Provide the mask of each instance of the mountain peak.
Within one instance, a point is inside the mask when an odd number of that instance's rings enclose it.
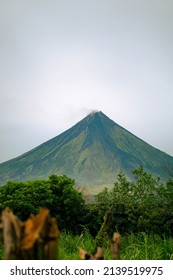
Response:
[[[90,119],[91,117],[93,120],[98,117],[110,120],[102,111],[94,110],[85,117]]]
[[[91,117],[99,115],[98,116],[104,115],[102,111],[94,110],[90,112],[87,117]],[[106,116],[106,115],[105,114],[105,116]]]
[[[109,127],[112,122],[105,114],[100,111],[92,111],[87,117],[82,120],[83,126],[84,124],[84,130],[87,127],[93,128],[93,130],[89,132],[92,132],[92,134],[95,134],[97,130],[98,133],[98,128],[99,128],[106,131],[103,132],[106,133],[107,127],[108,129],[107,124]],[[90,136],[92,136],[91,134]]]
[[[89,115],[90,116],[94,115],[101,112],[102,111],[94,110],[90,112]]]

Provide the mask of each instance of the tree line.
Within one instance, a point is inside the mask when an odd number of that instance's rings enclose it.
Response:
[[[75,181],[67,176],[51,175],[47,180],[33,180],[25,182],[9,182],[0,188],[0,212],[9,207],[20,219],[25,220],[32,214],[37,214],[40,207],[45,207],[49,209],[51,216],[56,217],[58,225],[61,231],[70,232],[74,234],[80,233],[86,228],[93,236],[97,235],[101,227],[111,236],[114,231],[118,231],[123,234],[142,232],[164,235],[173,235],[173,180],[169,180],[165,183],[162,183],[159,178],[155,178],[144,170],[142,166],[132,171],[134,177],[132,181],[126,178],[123,173],[119,173],[117,180],[111,189],[105,189],[95,196],[93,203],[86,203],[81,192],[75,188]]]

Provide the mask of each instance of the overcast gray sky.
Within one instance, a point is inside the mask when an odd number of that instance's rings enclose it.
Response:
[[[167,0],[14,0],[0,0],[0,162],[13,158],[33,148],[59,134],[73,125],[93,110],[100,110],[116,122],[151,145],[173,156],[173,0]]]

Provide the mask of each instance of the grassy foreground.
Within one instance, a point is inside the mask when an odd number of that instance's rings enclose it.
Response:
[[[140,233],[138,234],[131,234],[122,238],[121,245],[121,259],[128,260],[168,260],[173,259],[173,238],[162,238],[158,235],[148,235],[144,233]],[[95,241],[91,235],[87,232],[85,232],[79,236],[74,236],[67,234],[62,233],[59,242],[59,246],[58,257],[59,259],[74,260],[79,260],[78,247],[81,247],[87,251],[91,252],[91,253],[95,251]],[[111,259],[110,243],[103,247],[104,257],[106,259]]]
[[[122,237],[121,246],[121,259],[126,260],[168,260],[173,259],[173,238],[162,238],[158,235],[148,235],[144,233],[140,233],[138,234],[132,234]],[[94,253],[96,247],[94,238],[86,231],[80,235],[74,236],[68,233],[61,233],[58,246],[58,259],[63,260],[79,260],[78,248],[80,247],[91,253]],[[111,259],[110,244],[109,242],[106,246],[103,246],[104,258],[108,260]],[[0,245],[0,259],[3,259],[3,249]]]

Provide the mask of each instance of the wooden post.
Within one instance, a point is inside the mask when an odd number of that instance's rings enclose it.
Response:
[[[113,235],[112,241],[111,245],[112,255],[113,260],[118,260],[122,259],[120,257],[120,249],[121,235],[117,232],[116,231]]]
[[[85,249],[79,248],[79,255],[81,260],[103,260],[103,252],[101,247],[97,247],[97,250],[95,254],[93,255],[84,250]]]
[[[39,214],[30,218],[25,222],[20,221],[10,210],[6,210],[2,212],[2,216],[0,218],[0,230],[2,234],[2,239],[4,246],[4,259],[8,260],[11,259],[57,259],[57,244],[60,233],[58,229],[57,224],[55,219],[50,217],[48,209],[41,208]]]
[[[97,252],[93,255],[90,253],[81,248],[79,248],[79,255],[81,260],[104,260],[103,251],[101,247],[97,247]],[[113,235],[111,246],[112,255],[112,259],[115,260],[120,260],[120,249],[121,235],[117,232],[116,231]]]

